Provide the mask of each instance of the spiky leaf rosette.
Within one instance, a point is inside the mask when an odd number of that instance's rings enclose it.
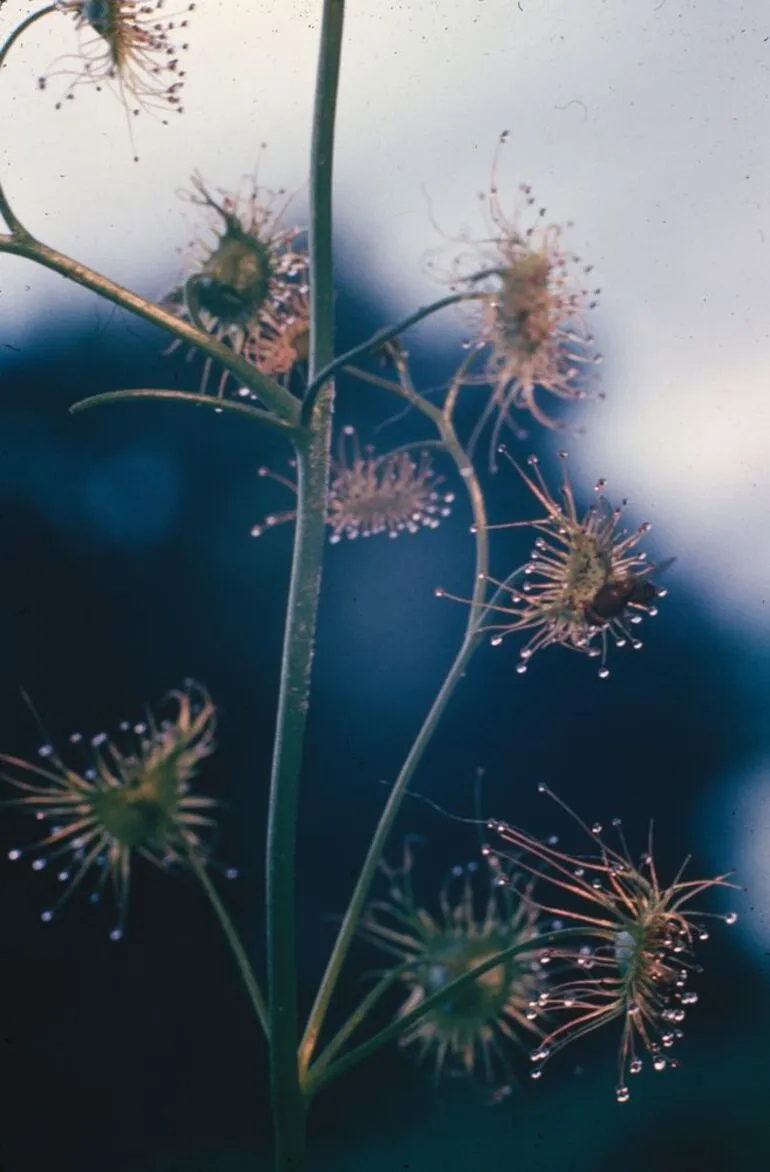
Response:
[[[518,424],[523,412],[548,429],[565,427],[540,404],[543,397],[578,403],[594,395],[595,369],[601,360],[586,324],[587,311],[594,308],[599,290],[586,288],[584,281],[593,268],[563,246],[564,227],[546,221],[546,208],[538,208],[530,185],[520,185],[518,202],[510,214],[504,210],[499,193],[498,170],[501,151],[510,136],[504,131],[494,155],[489,190],[480,197],[486,206],[489,232],[479,241],[466,234],[448,242],[461,247],[444,277],[453,289],[478,294],[469,304],[473,320],[468,346],[483,362],[483,373],[466,377],[465,383],[492,387],[467,447],[471,455],[488,421],[494,419],[489,450],[491,471],[496,469],[495,455],[503,427],[523,439],[528,433]]]
[[[38,819],[53,824],[47,836],[35,847],[34,869],[39,870],[54,858],[67,858],[60,876],[68,885],[53,908],[42,913],[47,922],[90,872],[98,877],[92,898],[97,898],[109,877],[115,889],[119,921],[111,936],[116,939],[122,935],[128,900],[132,860],[136,852],[164,870],[172,864],[188,865],[191,856],[204,865],[209,854],[200,832],[216,824],[208,814],[217,804],[214,799],[193,794],[189,789],[204,759],[214,751],[216,715],[212,701],[203,687],[188,681],[183,690],[168,694],[176,706],[175,716],[157,721],[151,713],[133,726],[124,721],[115,740],[102,733],[91,739],[88,767],[79,771],[68,766],[50,743],[39,750],[45,764],[32,763],[1,753],[2,777],[24,794],[10,803],[35,814]],[[18,858],[27,852],[17,849],[9,857]],[[83,739],[77,733],[69,739],[76,744]]]
[[[494,601],[476,604],[438,588],[436,595],[476,606],[484,612],[485,623],[478,629],[492,632],[491,643],[498,646],[508,635],[527,630],[534,632],[520,652],[519,674],[525,672],[534,653],[554,644],[600,659],[599,678],[609,677],[606,655],[610,635],[617,646],[641,649],[643,643],[631,630],[647,615],[657,615],[656,601],[667,593],[650,580],[652,574],[665,572],[674,558],[654,565],[637,546],[653,526],[645,522],[630,533],[620,526],[627,500],[614,509],[600,493],[607,483],[600,479],[595,486],[596,500],[580,515],[566,469],[566,453],[560,453],[565,466],[560,501],[550,492],[535,456],[527,458],[534,479],[511,460],[528,488],[545,509],[545,518],[494,525],[489,529],[532,528],[538,533],[529,560],[502,580],[484,575],[496,591]]]
[[[437,492],[444,478],[436,473],[428,452],[422,451],[416,460],[410,451],[401,450],[379,456],[369,447],[361,448],[354,427],[345,425],[340,434],[337,453],[331,460],[326,517],[332,545],[346,538],[370,537],[385,533],[393,539],[402,533],[417,533],[423,528],[435,529],[450,512],[454,494]],[[263,523],[252,528],[252,536],[260,536],[266,529],[296,519],[296,510],[288,510],[268,516]],[[277,481],[296,494],[296,484],[263,466],[258,471],[258,475]]]
[[[288,202],[283,191],[268,191],[258,184],[256,175],[248,177],[247,186],[233,193],[223,191],[219,200],[214,199],[199,175],[192,176],[192,191],[184,193],[188,201],[208,214],[205,224],[206,237],[199,239],[192,248],[185,280],[166,295],[161,304],[179,317],[193,323],[243,356],[264,374],[287,379],[295,364],[306,358],[309,329],[307,254],[299,242],[304,230],[284,225],[283,219]],[[211,359],[205,359],[200,390],[206,392],[211,371]],[[223,396],[230,375],[221,374],[216,393]],[[165,351],[171,354],[183,344],[177,339]],[[188,359],[197,353],[191,349]]]
[[[46,88],[51,79],[59,74],[75,74],[64,94],[64,100],[72,100],[78,86],[89,84],[98,90],[105,86],[116,89],[129,114],[136,115],[141,109],[182,112],[181,95],[185,73],[179,66],[181,53],[187,49],[186,34],[189,14],[196,6],[181,0],[171,12],[165,0],[58,0],[56,7],[64,13],[74,15],[80,40],[80,53],[61,58],[61,67],[39,79],[40,88]]]
[[[415,1009],[429,996],[504,949],[537,937],[537,913],[526,892],[498,886],[496,865],[479,870],[476,864],[454,867],[438,892],[438,914],[428,911],[415,899],[411,879],[413,855],[407,842],[401,868],[382,867],[389,880],[389,899],[371,902],[362,920],[360,931],[366,939],[398,959],[402,967],[398,981],[408,994],[396,1013],[401,1018]],[[507,1044],[523,1045],[525,1037],[539,1029],[527,1015],[529,1005],[542,988],[541,973],[531,954],[508,959],[489,970],[418,1019],[399,1039],[400,1046],[416,1046],[420,1059],[432,1061],[435,1081],[443,1074],[476,1078],[495,1101],[509,1092],[513,1077],[506,1053]]]
[[[510,847],[515,870],[528,872],[537,879],[535,902],[540,910],[585,931],[585,941],[574,946],[549,948],[540,961],[559,969],[559,978],[544,989],[532,1009],[551,1019],[546,1035],[531,1054],[534,1078],[539,1078],[544,1064],[553,1053],[582,1036],[613,1022],[621,1025],[616,1096],[621,1103],[629,1099],[628,1077],[643,1070],[642,1052],[646,1051],[656,1072],[679,1065],[669,1053],[681,1036],[687,1009],[698,1000],[689,982],[699,970],[694,955],[697,944],[709,938],[702,921],[710,917],[734,924],[736,913],[720,915],[691,907],[692,901],[715,887],[733,887],[726,874],[706,879],[684,879],[686,860],[669,885],[662,884],[652,852],[652,833],[638,865],[630,855],[619,818],[612,820],[618,847],[607,845],[601,824],[586,825],[543,784],[538,790],[549,795],[571,816],[591,842],[592,853],[571,855],[559,849],[553,837],[544,842],[504,822],[491,821],[488,828]],[[553,889],[566,902],[554,907],[539,894],[541,887]],[[487,857],[503,857],[491,846],[484,847]],[[560,1022],[551,1028],[554,1017]]]

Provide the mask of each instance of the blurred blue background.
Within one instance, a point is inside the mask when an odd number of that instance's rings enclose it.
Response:
[[[535,790],[544,780],[589,821],[621,814],[633,848],[642,849],[649,818],[654,816],[659,869],[670,878],[690,851],[699,875],[744,865],[755,879],[748,896],[729,899],[743,917],[733,930],[717,924],[701,955],[705,968],[676,1073],[641,1075],[628,1106],[614,1103],[616,1036],[611,1029],[565,1050],[534,1084],[522,1053],[519,1085],[502,1105],[489,1109],[462,1083],[434,1087],[409,1054],[389,1050],[327,1091],[312,1110],[313,1169],[358,1172],[513,1170],[763,1172],[770,1164],[767,1130],[768,970],[766,782],[761,763],[768,750],[766,658],[750,643],[730,638],[672,569],[670,594],[646,628],[643,652],[615,651],[609,681],[598,680],[594,662],[553,648],[536,657],[526,677],[517,675],[518,640],[478,650],[413,785],[451,813],[472,818],[474,768],[486,768],[481,810],[545,835],[558,815]],[[219,750],[205,769],[202,789],[226,801],[218,857],[241,872],[224,893],[259,970],[263,963],[263,840],[282,622],[291,547],[290,525],[251,539],[251,525],[288,503],[283,489],[255,475],[263,462],[283,472],[289,446],[236,418],[180,404],[124,403],[71,418],[68,405],[94,392],[125,386],[196,386],[197,366],[161,355],[163,336],[118,312],[57,330],[51,319],[29,317],[23,348],[1,350],[0,505],[1,594],[0,748],[33,759],[41,738],[19,692],[26,688],[57,745],[73,731],[109,731],[191,675],[209,687],[220,714]],[[4,1085],[0,1162],[5,1172],[50,1168],[83,1172],[226,1172],[267,1166],[269,1131],[264,1047],[209,909],[194,884],[136,866],[125,941],[110,943],[111,914],[76,896],[52,925],[40,923],[56,877],[6,860],[7,851],[35,838],[34,822],[11,810],[0,820],[2,905],[0,1028]],[[307,1009],[384,797],[457,648],[466,616],[464,607],[433,596],[437,584],[465,595],[471,588],[473,546],[462,486],[453,482],[458,504],[438,531],[328,546],[299,832],[299,911],[303,1006]],[[446,869],[478,856],[476,830],[407,799],[388,854],[398,859],[403,833],[423,835],[414,882],[429,908]],[[343,267],[338,298],[338,345],[346,348],[383,323],[383,310]],[[365,441],[395,410],[386,394],[341,382],[335,424],[354,423]],[[506,468],[486,483],[492,520],[534,515],[526,490]],[[334,1012],[352,1006],[381,957],[362,942],[352,953]],[[452,353],[417,342],[412,352],[418,385],[434,385],[451,370]],[[494,537],[492,567],[501,576],[527,553],[526,534]],[[380,449],[429,433],[409,416],[376,435]],[[553,470],[553,436],[536,435],[528,446]],[[710,588],[718,597],[722,583],[716,566]]]

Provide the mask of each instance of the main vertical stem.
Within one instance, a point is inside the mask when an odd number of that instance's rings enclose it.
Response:
[[[298,1072],[298,983],[296,957],[295,857],[297,812],[325,533],[333,386],[326,386],[314,405],[309,431],[297,439],[297,518],[284,641],[268,817],[267,852],[267,939],[271,1089],[274,1126],[276,1172],[304,1172],[306,1148],[306,1110]],[[311,151],[309,263],[310,277],[311,325],[309,380],[333,359],[332,173],[335,118],[345,0],[324,0]]]
[[[271,1089],[274,1126],[276,1172],[302,1172],[305,1166],[305,1105],[298,1078],[298,985],[296,959],[295,858],[296,821],[306,721],[325,528],[325,505],[328,445],[325,426],[297,449],[298,503],[294,551],[286,621],[268,819],[267,850],[267,945]],[[317,404],[330,415],[328,396]]]

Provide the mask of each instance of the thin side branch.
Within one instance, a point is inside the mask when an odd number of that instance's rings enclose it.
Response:
[[[421,307],[396,325],[380,329],[367,340],[329,362],[310,382],[302,405],[302,418],[304,424],[309,419],[313,403],[324,383],[343,367],[374,350],[384,343],[398,336],[420,321],[451,305],[464,301],[480,299],[485,295],[471,292],[462,292],[448,295],[431,304]]]
[[[211,904],[232,952],[258,1020],[267,1038],[268,1036],[268,1013],[265,1001],[243,945],[230,916],[220,898],[203,864],[194,851],[188,850],[189,862]]]
[[[235,400],[220,399],[204,394],[174,390],[140,388],[142,389],[126,389],[101,393],[79,401],[69,408],[71,414],[79,414],[94,407],[115,403],[146,399],[186,402],[194,405],[207,407],[217,412],[231,412],[247,416],[255,422],[280,430],[285,434],[292,435],[297,429],[292,424],[268,412],[253,405]]]
[[[32,24],[46,16],[57,11],[56,5],[49,5],[24,19],[12,32],[0,49],[0,71],[4,66],[10,49],[21,36]],[[13,210],[4,188],[0,184],[0,211],[14,238],[22,238],[29,237],[29,233]]]
[[[85,265],[28,236],[20,238],[0,234],[0,251],[23,257],[50,269],[96,293],[201,350],[218,362],[258,396],[280,418],[292,424],[298,423],[300,406],[297,400],[277,382],[263,375],[248,362],[225,345],[153,303],[131,292]]]
[[[410,1012],[400,1017],[369,1039],[328,1066],[323,1061],[323,1055],[311,1069],[307,1081],[307,1094],[314,1095],[325,1085],[378,1050],[384,1045],[402,1035],[415,1022],[484,974],[513,957],[554,947],[577,938],[585,939],[585,928],[568,928],[541,935],[525,941],[520,941],[486,959],[475,967],[451,981],[429,996]]]

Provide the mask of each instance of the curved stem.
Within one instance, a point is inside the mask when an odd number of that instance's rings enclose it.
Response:
[[[293,559],[284,640],[268,817],[267,856],[267,929],[271,1087],[276,1172],[301,1172],[306,1162],[305,1101],[300,1083],[297,1052],[299,1035],[295,889],[296,822],[324,546],[334,388],[329,382],[305,414],[312,438],[297,437],[297,510]],[[311,308],[309,379],[333,357],[332,175],[335,119],[344,19],[344,0],[324,0],[315,98],[311,158],[309,261]]]
[[[325,1047],[323,1053],[313,1065],[312,1070],[314,1076],[326,1068],[348,1039],[363,1022],[375,1005],[388,990],[400,979],[403,974],[414,968],[414,958],[403,962],[385,973],[349,1016],[343,1025]]]
[[[106,299],[134,313],[204,352],[218,362],[258,395],[261,400],[282,419],[294,424],[298,421],[300,405],[296,398],[278,383],[257,371],[255,367],[227,346],[151,302],[131,292],[94,270],[27,235],[21,238],[0,234],[0,251],[30,259],[95,292]]]
[[[46,16],[57,11],[56,5],[49,5],[24,19],[13,31],[0,49],[0,70],[5,64],[6,58],[12,46],[18,39],[33,23]],[[0,185],[0,212],[14,235],[21,237],[29,235],[22,223],[13,211],[2,185]]]
[[[324,1063],[324,1055],[311,1068],[306,1085],[308,1096],[314,1095],[324,1086],[392,1040],[400,1036],[416,1021],[485,973],[515,956],[554,947],[578,937],[585,939],[586,933],[585,928],[571,928],[544,934],[523,942],[518,942],[488,958],[474,968],[449,982],[438,991],[430,995],[409,1013],[398,1018],[388,1026],[329,1066]]]
[[[230,947],[257,1017],[266,1037],[268,1037],[268,1013],[266,1004],[242,943],[236,929],[205,868],[195,851],[188,848],[188,860],[193,871],[200,882],[211,904]]]
[[[463,292],[452,294],[426,306],[421,307],[396,325],[380,329],[367,340],[331,361],[325,366],[311,379],[303,401],[302,412],[303,423],[307,422],[316,396],[325,382],[344,366],[355,359],[368,353],[380,345],[402,333],[413,325],[446,307],[463,301],[483,299],[484,294]]]
[[[428,451],[432,450],[446,452],[446,446],[443,440],[439,439],[426,439],[428,440],[413,441],[402,444],[379,455],[376,458],[378,462],[382,462],[400,454],[405,453]]]
[[[448,421],[452,421],[458,398],[468,372],[479,356],[480,350],[472,349],[465,358],[456,373],[446,397],[443,407],[444,416]]]
[[[97,406],[119,402],[147,399],[186,402],[212,409],[216,412],[231,412],[250,417],[254,422],[278,429],[285,433],[292,434],[297,429],[290,423],[278,418],[269,412],[240,401],[214,398],[210,395],[166,389],[152,389],[142,388],[104,392],[77,402],[69,407],[70,414],[78,414]]]
[[[403,394],[436,423],[447,452],[455,462],[469,495],[474,517],[476,553],[473,598],[463,642],[421,727],[392,789],[377,826],[339,931],[305,1029],[300,1048],[300,1067],[303,1077],[307,1074],[336,984],[351,944],[387,839],[411,779],[466,668],[480,639],[476,610],[482,605],[486,587],[485,577],[488,564],[488,545],[484,499],[478,479],[458,440],[451,421],[414,391],[401,369]]]
[[[354,365],[346,365],[342,368],[344,373],[349,374],[361,381],[366,382],[373,386],[380,388],[403,397],[403,390],[400,384],[386,377],[363,369]]]

